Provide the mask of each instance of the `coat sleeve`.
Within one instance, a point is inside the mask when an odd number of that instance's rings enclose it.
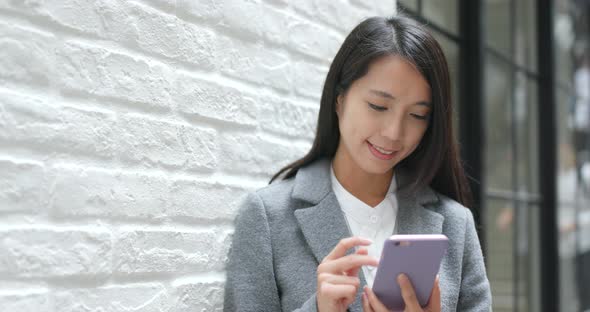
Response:
[[[261,199],[256,193],[251,193],[240,208],[234,223],[235,229],[232,239],[232,243],[228,256],[228,264],[226,268],[226,276],[223,311],[281,311],[280,297],[274,272],[273,253],[268,220],[265,208]],[[296,312],[317,312],[316,296],[312,295]]]
[[[235,229],[232,239],[232,244],[229,251],[224,295],[224,304],[223,311],[281,311],[279,295],[274,273],[273,256],[267,215],[261,199],[256,193],[251,193],[240,208],[234,223]]]
[[[475,226],[473,215],[469,209],[465,209],[466,213],[465,236],[465,246],[462,263],[462,279],[457,311],[491,311],[491,294],[490,285],[487,276],[482,252]]]

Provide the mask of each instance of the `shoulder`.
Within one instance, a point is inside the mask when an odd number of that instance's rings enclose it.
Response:
[[[468,208],[454,200],[444,195],[436,193],[440,200],[435,209],[444,216],[444,221],[443,232],[457,249],[461,250],[465,253],[481,253],[481,249],[472,211]]]
[[[281,214],[292,207],[293,200],[291,196],[294,186],[294,180],[292,177],[291,179],[276,181],[271,184],[255,190],[248,193],[244,200],[242,202],[237,213],[237,218],[240,219],[240,216],[247,215],[255,215],[268,221],[268,219],[274,219],[273,215]]]
[[[295,178],[291,178],[286,180],[278,180],[270,184],[258,189],[253,192],[262,199],[267,200],[272,200],[277,198],[288,197],[290,196],[293,190],[295,183]]]
[[[273,211],[277,210],[290,212],[294,209],[302,207],[308,203],[317,203],[331,191],[330,166],[330,160],[322,158],[313,161],[299,168],[296,174],[291,178],[284,180],[279,180],[255,191],[254,194],[266,207],[268,211]]]
[[[437,192],[434,192],[439,199],[439,203],[432,209],[444,216],[446,220],[450,221],[449,224],[451,227],[457,230],[460,228],[462,233],[466,227],[470,227],[474,226],[473,215],[471,209],[448,197]]]
[[[250,194],[250,197],[255,196],[267,209],[271,208],[278,206],[284,206],[292,200],[291,195],[293,191],[295,183],[294,178],[289,178],[291,179],[276,181],[271,184],[256,190]]]

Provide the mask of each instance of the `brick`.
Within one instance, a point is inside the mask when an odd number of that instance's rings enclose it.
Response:
[[[48,293],[46,291],[42,292],[37,292],[29,293],[24,289],[17,289],[19,293],[5,294],[0,293],[0,306],[3,311],[33,312],[42,311],[51,311],[52,307],[49,297]]]
[[[228,29],[233,33],[237,32],[241,34],[243,39],[250,41],[256,41],[261,38],[276,45],[284,46],[319,59],[328,59],[332,57],[343,38],[326,31],[320,26],[287,11],[275,8],[267,4],[259,2],[246,2],[238,0],[225,0],[220,3],[221,8],[220,25]]]
[[[223,25],[229,29],[236,30],[247,33],[253,38],[265,38],[270,41],[283,46],[287,41],[288,36],[285,36],[285,31],[288,31],[288,26],[296,17],[285,12],[271,7],[263,3],[257,2],[247,2],[239,0],[223,0],[221,9],[222,15]]]
[[[303,53],[320,58],[326,61],[331,60],[335,55],[344,39],[344,37],[335,35],[333,33],[325,31],[325,28],[319,26],[302,19],[298,19],[291,22],[286,32],[289,34],[288,39],[288,46],[295,47]]]
[[[123,25],[113,28],[114,33],[129,25],[133,25],[137,32],[136,36],[137,44],[141,49],[159,54],[171,58],[192,63],[198,65],[200,69],[207,70],[211,70],[215,69],[214,61],[217,54],[215,42],[216,38],[212,32],[202,27],[197,26],[179,19],[173,15],[165,14],[154,9],[131,2],[124,1],[125,9],[129,17],[128,25]]]
[[[217,282],[203,282],[187,283],[176,286],[176,294],[177,301],[174,306],[173,312],[211,311],[223,311],[223,305],[224,283],[216,281]]]
[[[163,231],[126,230],[121,232],[116,236],[114,263],[114,272],[122,274],[154,273],[158,272],[173,273],[196,273],[222,270],[225,266],[231,237],[228,233],[218,231],[204,230],[199,232]]]
[[[51,35],[9,24],[0,23],[0,82],[4,80],[43,86],[49,85],[55,73],[55,37]]]
[[[124,312],[132,311],[153,312],[169,311],[172,307],[171,302],[171,298],[165,286],[159,283],[146,283],[144,284],[137,284],[115,285],[96,288],[82,288],[62,290],[56,291],[54,297],[55,311],[65,312],[84,311],[95,311]]]
[[[109,171],[94,169],[74,167],[54,167],[52,171],[52,181],[53,189],[50,210],[57,216],[74,216],[128,218],[143,218],[156,219],[164,217],[166,201],[171,200],[168,196],[168,184],[164,177],[143,175],[135,173],[123,173],[119,171]]]
[[[359,8],[351,9],[350,5],[346,3],[348,1],[344,0],[328,1],[314,0],[317,5],[317,17],[321,20],[329,21],[334,26],[340,29],[344,34],[348,34],[358,23],[367,18],[378,14],[373,12]]]
[[[313,20],[322,21],[331,26],[337,29],[344,34],[348,34],[353,28],[357,24],[365,18],[377,14],[374,12],[362,9],[358,7],[351,9],[350,5],[344,0],[325,1],[319,0],[311,0],[309,1],[296,1],[290,3],[296,10],[301,12]]]
[[[155,120],[129,116],[122,116],[118,121],[118,128],[121,132],[118,143],[119,151],[119,156],[122,160],[136,164],[139,163],[147,167],[158,166],[169,168],[197,170],[211,170],[217,168],[217,148],[215,131],[211,129],[190,126]]]
[[[165,8],[166,10],[170,10],[176,12],[176,11],[178,7],[178,3],[182,0],[140,0],[140,1],[149,5],[154,5],[156,6]],[[198,1],[201,2],[203,1]]]
[[[250,42],[255,42],[262,38],[275,45],[286,46],[316,58],[326,59],[332,56],[341,38],[325,32],[318,26],[311,23],[295,14],[271,6],[261,2],[246,2],[239,0],[207,1],[201,1],[179,0],[177,9],[181,15],[185,14],[214,23],[234,34],[239,34],[240,39]],[[310,32],[319,38],[310,42],[313,36],[309,36]],[[225,44],[217,49],[224,52]],[[294,34],[297,39],[293,40]]]
[[[396,1],[390,1],[374,0],[369,2],[372,6],[372,8],[373,12],[377,15],[384,16],[390,16],[395,14],[396,10]],[[360,0],[352,0],[355,2],[360,2]]]
[[[0,160],[0,172],[3,172],[0,176],[0,212],[22,212],[27,213],[39,211],[43,208],[47,197],[46,180],[45,170],[41,165],[33,163],[27,163],[15,162],[8,160]]]
[[[208,220],[232,220],[243,198],[252,188],[245,188],[185,179],[170,179],[165,176],[140,174],[142,173],[95,169],[69,166],[65,167],[53,167],[50,175],[51,179],[48,184],[52,186],[50,209],[53,215],[61,217],[95,217],[119,219],[144,219],[152,221],[160,219],[175,218],[185,221],[189,219]],[[210,212],[214,206],[215,214]]]
[[[0,281],[0,295],[10,295],[14,294],[21,295],[34,294],[39,294],[46,293],[48,289],[47,283],[42,281],[36,280],[12,280],[4,279]]]
[[[98,13],[101,8],[106,11],[104,15],[112,14],[118,11],[114,8],[109,9],[109,3],[112,8],[113,1],[72,0],[54,0],[32,1],[18,1],[4,0],[0,2],[0,8],[40,19],[46,20],[62,26],[90,33],[99,33],[104,31],[104,25],[101,17]]]
[[[266,0],[266,2],[271,3],[273,3],[280,6],[284,6],[288,5],[289,1],[287,0]]]
[[[13,229],[0,231],[0,275],[7,277],[48,277],[107,274],[111,273],[111,235],[104,231],[89,231],[69,230],[64,228],[52,230],[53,229]]]
[[[290,62],[287,55],[279,51],[274,51],[264,47],[261,43],[253,43],[235,39],[220,36],[218,42],[219,49],[225,52],[218,56],[218,60],[222,72],[232,77],[275,88],[281,90],[286,91],[290,90],[292,86]]]
[[[301,157],[308,151],[309,147],[292,144],[285,142],[272,142],[252,134],[239,134],[237,133],[224,136],[220,143],[221,147],[220,149],[225,161],[220,163],[220,167],[224,170],[241,174],[262,174],[268,176],[272,175],[281,168],[291,162]]]
[[[259,110],[257,114],[259,123],[263,130],[290,135],[291,136],[310,140],[314,138],[315,134],[316,122],[319,108],[318,104],[318,109],[314,109],[298,105],[292,101],[284,98],[278,97],[268,94],[261,94],[258,103]]]
[[[293,77],[295,90],[298,94],[315,98],[319,104],[324,84],[329,68],[325,66],[321,66],[302,61],[294,62],[294,73]]]
[[[251,126],[256,126],[256,102],[255,97],[247,93],[237,90],[233,88],[195,78],[188,75],[179,75],[175,84],[174,101],[177,105],[177,109],[182,113],[188,116],[200,116],[235,123]]]
[[[217,22],[222,18],[223,14],[223,2],[218,0],[201,0],[197,1],[189,0],[176,0],[176,9],[177,15],[182,16],[189,16],[208,21]],[[175,0],[148,0],[146,1],[156,2],[173,1]]]
[[[146,51],[156,53],[171,58],[194,63],[205,69],[212,69],[214,65],[211,61],[216,53],[212,50],[214,37],[212,33],[196,26],[182,21],[174,16],[131,1],[117,0],[94,1],[88,0],[49,0],[37,2],[33,4],[28,2],[20,3],[13,1],[0,2],[0,7],[35,17],[41,17],[59,25],[84,33],[111,40],[126,45],[134,45]]]
[[[67,107],[54,106],[47,100],[15,93],[0,92],[0,141],[9,142],[13,144],[29,146],[35,149],[47,152],[74,153],[107,159],[112,157],[114,153],[114,136],[113,132],[114,120],[114,114],[83,110]]]
[[[386,1],[378,0],[374,1],[370,0],[349,0],[351,4],[356,5],[364,9],[368,9],[370,10],[374,4],[373,2],[388,2]]]
[[[59,49],[57,58],[58,66],[58,80],[59,86],[66,90],[71,90],[96,95],[116,98],[145,104],[149,107],[168,109],[171,104],[170,94],[171,69],[150,60],[114,52],[100,47],[74,42],[67,42]]]
[[[248,191],[252,190],[254,186],[235,187],[216,183],[214,184],[188,180],[176,180],[172,182],[170,189],[169,199],[166,203],[166,214],[171,217],[184,218],[188,217],[195,218],[202,220],[233,220],[239,206],[245,197]],[[214,213],[211,212],[214,208]]]

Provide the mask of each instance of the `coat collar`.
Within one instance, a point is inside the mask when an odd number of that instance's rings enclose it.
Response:
[[[329,159],[324,158],[316,161],[309,165],[300,169],[296,175],[292,198],[308,203],[302,208],[297,209],[294,213],[302,232],[316,259],[320,263],[341,239],[351,236],[346,220],[331,186],[330,169],[331,163]],[[440,201],[437,196],[428,186],[413,192],[408,187],[408,174],[399,169],[396,173],[398,209],[397,219],[397,234],[441,234],[444,216],[424,206]],[[362,308],[360,300],[355,300],[349,311],[360,312]],[[357,294],[359,297],[366,282],[361,269],[360,273],[361,285]],[[346,254],[351,254],[355,251],[350,249]]]

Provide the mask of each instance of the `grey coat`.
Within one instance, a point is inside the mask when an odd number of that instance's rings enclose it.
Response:
[[[224,298],[224,311],[317,311],[316,300],[317,266],[342,238],[351,236],[343,214],[331,186],[329,160],[322,159],[300,169],[294,178],[272,184],[249,195],[239,211],[235,221],[235,230],[229,256]],[[397,195],[399,206],[396,229],[398,234],[445,234],[449,239],[449,248],[441,264],[439,275],[442,311],[490,311],[491,294],[483,259],[471,211],[459,204],[427,187],[411,194],[406,187],[404,173],[396,171],[398,188]],[[360,295],[366,282],[361,269],[359,273],[361,284],[355,301],[348,309],[352,312],[362,312]]]

